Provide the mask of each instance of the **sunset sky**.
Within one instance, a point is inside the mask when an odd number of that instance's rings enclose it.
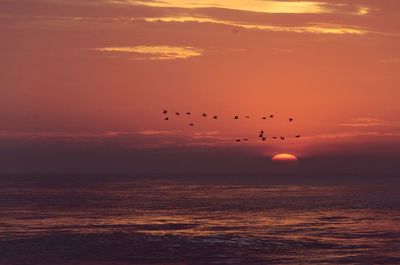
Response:
[[[265,1],[259,0],[147,0],[1,0],[0,9],[0,173],[70,173],[169,172],[203,171],[218,172],[240,171],[270,172],[271,157],[280,153],[295,154],[308,172],[336,171],[352,174],[364,173],[399,174],[400,144],[400,0]],[[259,142],[257,135],[262,128],[269,139]],[[191,115],[173,116],[176,111],[183,113],[190,111]],[[285,136],[286,140],[272,140],[271,136]],[[168,110],[169,121],[164,120],[163,109]],[[235,142],[236,138],[249,138],[249,142]],[[271,114],[276,116],[272,119],[260,119]],[[210,116],[217,114],[219,119],[214,121]],[[210,117],[200,117],[205,111]],[[288,122],[288,117],[294,117],[294,122]],[[234,121],[235,114],[242,118]],[[281,165],[272,172],[279,172]]]

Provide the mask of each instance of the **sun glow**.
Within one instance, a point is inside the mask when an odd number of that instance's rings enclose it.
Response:
[[[272,157],[272,160],[275,161],[298,161],[298,158],[295,156],[291,154],[284,153],[282,154],[278,154]]]

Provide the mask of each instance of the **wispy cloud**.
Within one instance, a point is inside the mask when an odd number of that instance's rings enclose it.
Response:
[[[357,119],[352,119],[338,125],[348,127],[367,127],[380,126],[387,125],[390,123],[388,122],[380,119],[372,118],[355,118]]]
[[[89,132],[65,132],[51,131],[29,132],[20,132],[4,131],[0,131],[0,140],[14,139],[18,140],[19,139],[49,139],[80,140],[102,138],[113,138],[129,134],[128,132],[109,131]]]
[[[178,134],[179,132],[180,131],[164,130],[160,130],[150,129],[146,129],[148,130],[144,130],[136,131],[137,134],[148,136],[165,135],[169,135]]]
[[[393,131],[391,132],[368,131],[365,132],[361,131],[351,131],[349,132],[341,132],[322,134],[310,136],[303,137],[303,140],[308,140],[312,141],[319,140],[325,141],[344,140],[350,140],[354,138],[359,138],[364,139],[369,137],[382,138],[380,139],[400,138],[400,132]]]
[[[202,17],[186,16],[170,16],[168,17],[162,17],[144,18],[145,21],[150,22],[187,22],[208,23],[219,24],[236,27],[244,29],[267,31],[280,32],[303,33],[307,33],[334,34],[355,34],[360,35],[370,33],[365,29],[361,28],[352,26],[335,24],[319,23],[321,24],[312,24],[301,26],[280,26],[276,25],[254,24],[249,24],[241,22]]]
[[[187,59],[193,57],[201,56],[203,54],[203,50],[198,48],[191,47],[185,46],[187,47],[175,46],[127,46],[123,47],[109,47],[95,48],[95,50],[103,52],[131,53],[146,55],[140,59],[157,60],[166,60],[183,59]]]
[[[333,3],[329,3],[325,1],[286,1],[266,0],[262,1],[258,0],[204,0],[200,1],[192,0],[166,0],[160,1],[128,0],[108,0],[109,3],[128,4],[132,4],[136,5],[139,4],[147,6],[158,7],[189,8],[187,9],[200,8],[219,8],[262,13],[288,14],[308,14],[329,13],[333,13],[338,8],[345,6],[345,4]],[[368,13],[368,9],[364,8],[358,13],[363,14]]]

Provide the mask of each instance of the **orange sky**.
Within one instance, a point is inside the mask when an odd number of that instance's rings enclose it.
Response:
[[[358,147],[363,154],[365,145],[382,146],[378,153],[393,152],[391,148],[400,141],[400,74],[400,1],[394,0],[273,1],[215,0],[196,1],[186,0],[147,1],[125,0],[72,1],[54,0],[2,0],[0,4],[0,140],[6,144],[12,139],[18,141],[75,140],[80,142],[109,141],[131,148],[159,148],[183,146],[195,149],[204,146],[238,146],[234,139],[244,136],[252,140],[247,143],[240,143],[240,148],[255,148],[255,152],[269,156],[279,152],[293,153],[301,157],[357,152]],[[192,112],[194,116],[164,121],[161,112],[164,107],[170,111]],[[258,142],[256,135],[263,128],[269,136],[288,136],[286,141]],[[219,121],[199,117],[202,112],[219,115]],[[233,115],[251,115],[253,119],[234,121]],[[276,119],[263,121],[259,117],[275,113]],[[294,123],[287,123],[287,117],[295,117]],[[298,133],[303,136],[299,140],[292,137]],[[186,126],[190,122],[196,123],[194,127]]]

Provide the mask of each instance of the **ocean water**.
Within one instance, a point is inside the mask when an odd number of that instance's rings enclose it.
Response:
[[[375,185],[366,186],[352,185],[319,186],[306,185],[211,185],[186,182],[138,181],[123,180],[88,183],[17,181],[1,181],[0,192],[0,265],[28,264],[43,265],[53,264],[58,265],[71,264],[75,265],[180,264],[400,264],[400,193],[396,187]]]

